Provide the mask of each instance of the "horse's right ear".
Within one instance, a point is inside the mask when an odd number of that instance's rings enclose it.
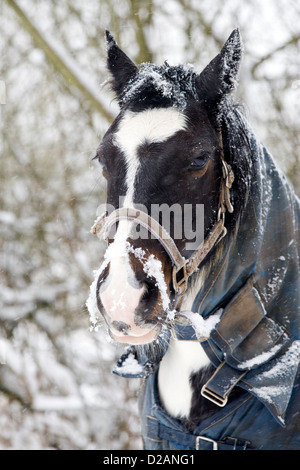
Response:
[[[108,31],[106,31],[107,49],[107,62],[108,68],[113,77],[112,84],[112,89],[116,94],[120,103],[121,99],[122,93],[124,88],[130,79],[134,77],[138,73],[138,69],[136,66],[122,50],[120,49],[111,33]]]

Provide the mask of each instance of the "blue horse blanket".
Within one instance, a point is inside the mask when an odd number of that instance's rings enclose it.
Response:
[[[120,375],[135,377],[144,377],[144,385],[140,400],[142,431],[145,449],[222,449],[242,449],[279,450],[300,449],[300,290],[299,273],[300,203],[284,176],[277,168],[267,149],[259,143],[249,131],[248,139],[252,154],[252,177],[248,191],[246,204],[240,216],[234,235],[229,237],[222,257],[214,267],[195,299],[192,311],[197,312],[205,319],[222,307],[223,311],[221,319],[209,337],[202,345],[216,368],[216,374],[209,385],[220,395],[227,395],[229,387],[238,386],[248,391],[238,399],[218,409],[213,417],[199,424],[193,433],[188,432],[180,421],[168,415],[160,403],[157,385],[157,374],[158,362],[153,364],[147,354],[147,348],[130,347],[118,363],[114,372]],[[123,366],[130,356],[137,361],[138,367],[135,372],[127,373]],[[181,325],[176,325],[180,339],[195,339],[195,332],[188,328],[180,333]]]

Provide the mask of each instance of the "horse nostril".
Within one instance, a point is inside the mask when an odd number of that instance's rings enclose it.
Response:
[[[130,330],[131,326],[126,323],[121,321],[113,321],[112,324],[113,327],[118,331],[124,334],[127,334],[127,331]]]

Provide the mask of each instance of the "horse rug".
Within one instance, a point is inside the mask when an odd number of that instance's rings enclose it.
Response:
[[[279,171],[267,149],[257,141],[254,135],[249,131],[249,141],[254,169],[246,205],[241,215],[235,235],[231,237],[224,254],[214,266],[195,298],[192,311],[198,313],[204,320],[221,311],[220,319],[208,337],[202,338],[193,324],[183,325],[175,322],[173,330],[164,327],[162,333],[165,346],[155,358],[150,353],[150,346],[129,346],[112,371],[121,376],[143,378],[143,390],[140,397],[140,411],[142,423],[142,433],[145,449],[153,450],[172,449],[198,450],[206,449],[237,450],[242,449],[275,450],[300,449],[300,329],[299,240],[300,204],[283,174]],[[168,340],[172,334],[179,340],[200,341],[215,368],[215,372],[206,385],[208,396],[220,397],[216,412],[211,418],[200,423],[191,434],[178,419],[169,416],[160,404],[157,383],[157,372],[160,361],[168,346]],[[231,390],[236,385],[248,391],[235,401],[226,403]]]

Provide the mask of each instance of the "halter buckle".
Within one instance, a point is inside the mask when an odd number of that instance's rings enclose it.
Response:
[[[186,268],[187,260],[178,270],[177,266],[173,266],[172,278],[174,290],[177,292],[184,290],[187,283],[189,276]],[[179,273],[180,275],[182,270],[182,276],[178,281],[177,276]],[[184,288],[180,287],[184,285]]]

